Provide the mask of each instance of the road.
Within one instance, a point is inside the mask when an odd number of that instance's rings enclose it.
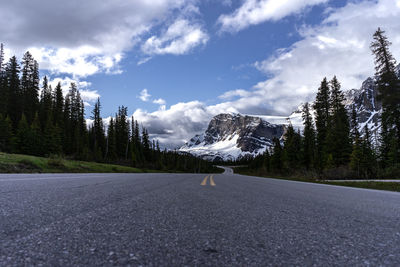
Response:
[[[400,265],[400,193],[379,191],[242,176],[227,173],[209,176],[201,174],[40,174],[0,175],[0,266],[28,266],[32,265],[59,266],[105,265],[158,266],[359,266]]]

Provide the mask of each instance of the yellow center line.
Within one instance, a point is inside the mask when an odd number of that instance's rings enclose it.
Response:
[[[211,175],[210,180],[210,185],[212,186],[216,186],[215,181],[214,183],[213,175]]]
[[[207,180],[209,176],[206,176],[202,182],[201,185],[204,186],[207,184]]]

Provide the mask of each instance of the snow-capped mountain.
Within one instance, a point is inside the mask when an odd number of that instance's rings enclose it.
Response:
[[[195,136],[180,149],[181,152],[188,152],[208,160],[232,160],[248,154],[256,155],[263,152],[272,145],[272,140],[274,137],[281,138],[284,132],[284,126],[270,123],[258,117],[250,116],[245,116],[238,114],[219,114],[212,119],[209,124],[207,129],[204,134]]]
[[[368,125],[368,127],[373,133],[377,133],[379,126],[379,116],[381,112],[382,104],[377,98],[378,93],[376,84],[373,78],[369,78],[364,81],[360,89],[355,90],[355,89],[348,91],[346,95],[346,107],[350,116],[354,105],[358,115],[359,131],[362,133],[365,126]]]
[[[246,155],[256,155],[263,152],[272,146],[272,139],[276,137],[281,139],[289,122],[296,128],[302,130],[303,126],[302,121],[302,111],[304,104],[301,104],[298,108],[287,117],[281,116],[265,116],[251,115],[229,114],[220,114],[216,116],[211,120],[205,133],[196,136],[179,149],[182,152],[190,153],[208,160],[230,160],[237,159]],[[379,121],[382,106],[380,102],[377,98],[378,93],[375,79],[370,77],[364,81],[359,89],[352,89],[345,92],[345,105],[350,116],[354,105],[358,115],[359,130],[363,135],[363,130],[366,125],[372,132],[372,138],[376,142],[380,126]],[[400,63],[395,69],[400,79]],[[314,113],[312,107],[314,103],[310,103],[310,113]]]

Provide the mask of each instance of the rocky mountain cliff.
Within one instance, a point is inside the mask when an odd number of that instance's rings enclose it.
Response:
[[[232,160],[237,159],[246,155],[256,155],[263,152],[272,146],[272,139],[276,137],[281,139],[289,119],[295,128],[302,128],[302,121],[301,112],[304,105],[300,105],[289,117],[269,116],[252,116],[236,114],[220,114],[216,116],[211,120],[205,133],[194,137],[182,147],[180,149],[181,152],[187,152],[208,160]],[[379,120],[382,106],[377,97],[378,93],[376,84],[374,78],[370,77],[363,82],[361,88],[357,89],[353,89],[345,92],[345,104],[350,116],[354,105],[358,114],[360,132],[363,133],[363,129],[367,125],[372,132],[374,140],[376,143],[380,125]],[[400,64],[395,68],[400,79]]]
[[[256,155],[263,152],[272,145],[272,140],[274,137],[281,138],[284,132],[284,126],[280,125],[272,124],[258,117],[250,116],[245,116],[238,114],[219,114],[212,119],[209,124],[207,129],[204,134],[195,136],[180,149],[181,152],[188,152],[208,160],[233,160],[248,154]]]

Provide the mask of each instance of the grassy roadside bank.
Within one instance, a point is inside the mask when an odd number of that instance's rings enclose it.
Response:
[[[339,181],[341,182],[335,181],[319,181],[312,179],[299,177],[295,177],[273,176],[264,174],[260,172],[250,170],[247,168],[242,167],[238,168],[234,168],[234,173],[238,174],[261,177],[270,178],[287,180],[305,182],[317,183],[322,184],[352,187],[369,189],[382,190],[400,192],[400,182],[390,182],[368,181]]]
[[[48,158],[25,155],[0,153],[0,173],[135,173],[148,172],[146,170],[125,166],[92,162],[77,161],[73,160],[68,160],[60,158]]]

